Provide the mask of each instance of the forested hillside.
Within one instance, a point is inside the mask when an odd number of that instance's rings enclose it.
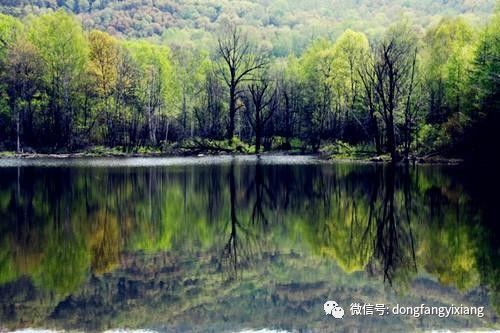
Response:
[[[443,16],[463,15],[474,24],[483,21],[490,16],[494,6],[495,0],[456,0],[452,1],[414,0],[376,0],[314,0],[310,1],[292,0],[279,0],[275,1],[263,0],[251,1],[237,0],[62,0],[5,0],[0,3],[0,12],[19,17],[31,14],[39,15],[44,12],[62,8],[77,15],[82,22],[85,29],[97,29],[120,37],[155,37],[170,41],[193,41],[206,44],[212,39],[211,33],[216,31],[224,24],[231,21],[252,32],[253,37],[260,40],[278,56],[285,56],[291,52],[299,53],[314,39],[321,36],[336,38],[347,28],[366,33],[370,38],[379,35],[396,20],[405,17],[411,18],[422,30],[435,23]]]
[[[0,13],[0,150],[70,152],[104,146],[124,152],[151,150],[164,152],[196,151],[257,153],[273,149],[346,155],[390,156],[393,161],[433,155],[485,157],[496,147],[491,137],[500,129],[499,93],[500,53],[500,14],[491,2],[461,2],[452,4],[414,1],[398,2],[339,1],[327,2],[270,1],[259,3],[229,1],[225,3],[180,2],[167,5],[160,1],[144,6],[126,1],[102,3],[95,1],[75,5],[62,0],[50,6],[73,8],[78,17],[63,9],[37,14],[49,3],[4,7],[5,11],[23,8],[35,13],[21,18]],[[148,27],[120,16],[145,17],[143,8],[157,8],[153,12],[168,12],[170,19],[156,25],[163,39],[137,39],[114,36],[119,31],[129,35],[152,35]],[[106,17],[117,22],[110,25],[97,19],[107,12]],[[399,17],[402,11],[412,13],[413,17]],[[464,14],[441,17],[439,13]],[[279,30],[289,36],[272,34]]]

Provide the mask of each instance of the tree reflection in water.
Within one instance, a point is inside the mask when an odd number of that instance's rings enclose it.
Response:
[[[429,274],[442,284],[466,292],[485,284],[492,302],[498,309],[498,245],[493,220],[497,217],[492,199],[476,200],[478,185],[471,181],[467,172],[452,168],[419,166],[411,168],[353,164],[312,164],[294,165],[272,164],[260,160],[246,163],[234,161],[230,164],[135,168],[0,168],[0,294],[28,277],[37,289],[51,291],[63,298],[77,291],[92,276],[96,279],[105,278],[140,254],[151,256],[162,254],[152,265],[136,268],[154,276],[166,271],[172,272],[172,281],[157,282],[158,286],[173,285],[183,272],[177,272],[182,262],[204,262],[205,258],[214,258],[203,272],[210,269],[223,276],[224,282],[236,282],[266,266],[266,259],[289,253],[301,254],[294,265],[303,265],[318,259],[318,270],[333,261],[347,275],[366,272],[396,289],[407,286],[421,274]]]
[[[394,164],[389,164],[383,171],[384,186],[383,201],[379,212],[370,213],[371,218],[375,217],[376,223],[376,230],[374,238],[374,257],[381,263],[384,279],[390,284],[392,284],[393,276],[398,270],[409,271],[412,267],[416,273],[416,262],[414,249],[413,245],[414,241],[411,229],[411,223],[410,212],[411,206],[409,180],[407,170],[403,171],[402,176],[402,187],[404,198],[403,207],[399,207],[395,201],[396,184],[396,172]],[[373,201],[370,205],[370,208],[376,207],[375,197],[371,196]],[[399,214],[396,210],[399,208],[404,210],[405,214]],[[368,220],[368,228],[372,222]]]
[[[259,235],[266,230],[270,222],[266,215],[265,208],[274,209],[274,197],[272,191],[265,183],[263,172],[263,167],[259,159],[255,165],[255,169],[252,180],[247,183],[246,190],[243,189],[245,198],[254,201],[248,221],[245,223],[241,223],[238,218],[238,210],[235,168],[235,162],[231,163],[228,174],[229,184],[230,210],[230,218],[229,229],[229,237],[223,249],[218,269],[225,273],[228,279],[234,279],[238,277],[238,270],[240,266],[245,266],[252,263],[252,259],[260,255],[259,250],[262,246],[259,243]]]

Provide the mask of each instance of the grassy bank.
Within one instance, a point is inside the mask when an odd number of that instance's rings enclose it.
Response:
[[[256,155],[255,147],[235,139],[231,144],[227,141],[201,140],[193,140],[180,144],[176,143],[160,147],[143,146],[139,147],[113,147],[97,146],[71,151],[37,152],[32,150],[25,152],[18,153],[14,151],[0,151],[0,158],[52,158],[56,159],[73,158],[95,158],[108,157],[119,158],[142,157],[163,157],[196,156],[245,155]],[[369,145],[352,145],[342,142],[328,143],[321,146],[319,150],[314,150],[309,146],[300,144],[300,142],[294,142],[290,145],[276,144],[259,153],[263,154],[300,155],[315,155],[324,160],[352,161],[378,163],[387,163],[391,161],[389,154],[378,154],[375,148]],[[464,162],[460,158],[445,156],[435,153],[427,153],[429,154],[411,155],[407,161],[411,163],[430,164],[458,164]]]

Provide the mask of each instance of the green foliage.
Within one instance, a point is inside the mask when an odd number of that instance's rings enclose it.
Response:
[[[498,93],[499,82],[498,73],[500,73],[500,42],[499,38],[500,34],[500,12],[497,11],[488,24],[481,32],[479,39],[479,44],[475,50],[471,81],[472,81],[471,87],[474,93],[471,97],[474,98],[473,106],[494,109],[498,111],[499,107]]]
[[[23,26],[21,22],[15,18],[4,14],[0,13],[0,60],[5,56],[5,52],[10,45],[15,41],[17,37],[23,30]]]
[[[421,29],[435,23],[440,17],[466,14],[469,19],[480,22],[491,13],[495,4],[495,0],[488,0],[445,2],[409,0],[398,0],[389,2],[364,0],[360,1],[338,0],[333,3],[327,0],[317,0],[313,3],[293,0],[276,1],[210,0],[201,2],[193,0],[158,0],[154,2],[115,1],[62,0],[50,2],[36,0],[27,5],[22,1],[10,1],[0,6],[0,12],[22,16],[60,8],[79,15],[86,27],[111,32],[119,36],[139,37],[162,36],[166,40],[189,44],[196,43],[204,48],[216,41],[210,35],[229,20],[234,20],[246,30],[250,30],[261,43],[269,45],[276,56],[285,56],[291,53],[299,54],[309,43],[311,38],[331,36],[335,38],[348,28],[366,33],[373,37],[381,34],[385,28],[393,23],[395,17],[412,17]]]
[[[272,137],[272,143],[271,150],[276,150],[281,151],[279,150],[294,151],[301,151],[304,147],[304,143],[299,139],[298,138],[288,139],[288,141],[286,137],[277,136]]]
[[[37,47],[42,58],[48,69],[47,85],[54,80],[63,80],[71,82],[75,84],[85,68],[89,52],[88,43],[84,36],[82,27],[75,18],[61,10],[50,14],[45,14],[34,19],[30,22],[28,34],[29,40]]]
[[[421,126],[417,135],[417,139],[418,151],[421,153],[429,153],[441,150],[445,145],[443,141],[442,141],[445,136],[442,132],[442,129],[438,126],[429,124],[425,124]]]
[[[2,149],[15,150],[19,140],[19,149],[66,152],[76,151],[93,146],[120,147],[129,152],[141,147],[169,147],[168,152],[178,152],[171,144],[200,138],[226,151],[255,152],[251,145],[257,136],[266,149],[277,147],[289,149],[291,140],[301,141],[295,149],[318,151],[323,144],[375,147],[377,154],[390,153],[396,161],[403,154],[440,152],[452,155],[466,155],[484,144],[478,129],[485,124],[497,124],[491,117],[498,109],[498,28],[498,13],[482,31],[469,16],[437,18],[425,23],[426,31],[415,21],[404,19],[384,29],[368,29],[369,23],[356,31],[357,25],[350,21],[350,28],[332,33],[322,22],[313,22],[306,28],[298,18],[291,19],[289,10],[310,10],[297,2],[283,1],[279,4],[249,3],[209,3],[204,7],[183,1],[177,8],[171,4],[161,7],[173,15],[186,6],[181,20],[202,20],[192,27],[188,24],[162,32],[162,39],[125,40],[99,30],[83,31],[93,26],[91,14],[109,11],[124,4],[79,4],[80,16],[68,15],[68,8],[25,18],[23,23],[7,15],[0,15],[0,40],[3,45],[0,56],[0,145]],[[239,82],[232,83],[216,40],[230,42],[227,33],[222,37],[220,27],[232,27],[249,19],[266,21],[265,27],[234,29],[234,39],[242,56],[234,73]],[[266,116],[255,126],[255,100],[247,92],[250,80],[261,76],[269,84],[268,99],[258,114]],[[298,43],[294,32],[312,28],[314,37]],[[318,0],[319,21],[333,14],[326,10],[324,0]],[[236,145],[217,142],[223,137],[231,137],[238,133]],[[404,8],[421,8],[419,4],[406,1]],[[485,4],[476,8],[482,13],[489,5]],[[203,20],[205,14],[211,16],[209,21]],[[341,157],[348,152],[334,153]]]
[[[141,81],[140,92],[141,97],[145,103],[146,99],[151,98],[160,98],[159,103],[164,106],[163,110],[164,114],[172,117],[176,115],[178,108],[169,107],[179,102],[179,83],[175,79],[175,75],[173,65],[171,60],[172,56],[169,47],[157,45],[144,41],[127,41],[124,45],[130,52],[135,62],[137,63],[144,74]],[[151,94],[155,95],[152,97],[148,96]]]
[[[112,147],[98,146],[95,146],[85,149],[84,154],[92,156],[106,156],[111,155],[115,156],[124,155],[124,151],[123,147]]]
[[[361,84],[359,76],[361,64],[366,61],[366,57],[369,51],[369,45],[367,37],[363,34],[350,30],[346,30],[335,42],[333,46],[333,69],[335,73],[334,84],[338,92],[349,91],[345,97],[348,101],[354,96],[350,96],[362,87],[356,87]]]
[[[430,123],[442,125],[445,129],[437,140],[443,142],[450,142],[453,136],[460,131],[461,122],[457,121],[465,111],[467,102],[466,98],[469,87],[468,75],[472,69],[473,56],[475,51],[476,33],[472,27],[462,18],[444,18],[437,25],[429,29],[425,38],[426,46],[424,50],[425,74],[425,85],[429,98],[429,110],[427,118]]]
[[[77,103],[81,97],[80,92],[82,80],[86,69],[89,52],[88,43],[81,26],[75,18],[64,11],[60,10],[53,13],[44,14],[30,21],[28,27],[28,39],[35,47],[45,67],[43,79],[47,94],[46,102],[51,106],[44,118],[43,125],[49,131],[46,143],[59,147],[71,148],[73,146],[75,119],[73,110],[78,107]]]
[[[215,153],[255,153],[255,147],[244,142],[236,136],[231,141],[225,140],[196,139],[188,140],[183,144],[183,148],[191,149],[195,151],[199,150],[200,152]]]
[[[230,149],[236,152],[246,153],[250,153],[255,152],[255,147],[252,146],[242,141],[237,137],[234,137],[228,145],[228,149]]]
[[[147,146],[140,146],[142,147],[138,147],[133,151],[139,154],[152,154],[156,153],[157,154],[161,152],[158,148]]]
[[[334,159],[344,159],[365,160],[368,158],[378,155],[374,147],[370,145],[351,145],[348,143],[340,141],[337,141],[333,143],[328,143],[322,146],[320,150],[322,154],[326,157]]]
[[[500,69],[500,12],[497,11],[491,21],[481,32],[478,44],[473,56],[473,62],[471,66],[471,73],[468,81],[467,100],[468,112],[464,117],[468,122],[462,122],[465,139],[459,137],[464,146],[463,149],[466,150],[468,157],[481,160],[490,159],[491,152],[496,151],[496,140],[492,139],[496,137],[500,124],[500,81],[499,77]],[[494,153],[493,160],[497,161],[500,157]]]

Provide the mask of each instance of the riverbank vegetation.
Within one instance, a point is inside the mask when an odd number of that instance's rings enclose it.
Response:
[[[499,126],[500,13],[496,10],[486,22],[480,24],[466,17],[444,17],[423,28],[409,20],[396,21],[383,31],[369,34],[347,29],[335,39],[321,36],[313,39],[303,49],[277,53],[251,29],[244,29],[229,19],[219,25],[205,42],[152,39],[148,40],[126,39],[101,31],[87,28],[82,19],[62,9],[20,19],[0,13],[0,150],[23,152],[63,153],[105,148],[123,153],[146,151],[162,153],[197,152],[257,153],[271,150],[325,153],[332,156],[352,156],[354,152],[364,157],[387,156],[393,161],[423,156],[441,155],[490,160]]]

